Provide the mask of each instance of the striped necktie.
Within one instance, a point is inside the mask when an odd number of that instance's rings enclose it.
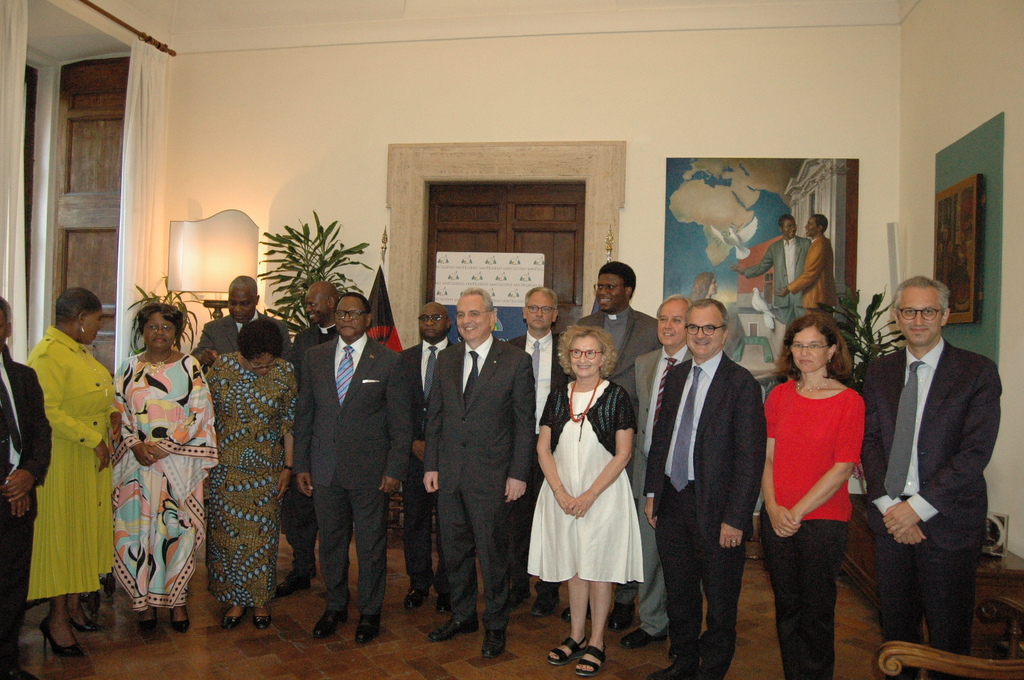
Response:
[[[344,350],[344,355],[339,363],[336,379],[336,384],[339,402],[339,404],[343,404],[351,382],[354,373],[353,354],[354,350],[352,346],[346,346]]]
[[[666,380],[669,369],[676,363],[676,359],[673,357],[668,357],[666,366],[661,377],[656,402],[656,406],[654,416],[654,421],[656,423],[661,409]]]

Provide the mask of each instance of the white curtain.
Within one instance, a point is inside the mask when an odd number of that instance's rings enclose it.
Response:
[[[14,358],[23,362],[27,355],[27,289],[25,277],[24,182],[24,120],[25,108],[24,91],[27,45],[27,0],[0,0],[0,251],[0,294],[12,305],[13,337],[8,341]]]
[[[118,326],[115,348],[115,368],[130,352],[132,337],[132,318],[135,311],[128,308],[138,299],[136,284],[148,291],[156,289],[167,268],[168,228],[163,209],[163,177],[166,147],[166,102],[168,55],[141,41],[135,41],[131,53],[124,127],[117,297]]]

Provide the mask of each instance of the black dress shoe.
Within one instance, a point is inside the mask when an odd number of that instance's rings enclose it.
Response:
[[[654,672],[648,675],[646,680],[690,680],[696,676],[692,674],[688,674],[682,666],[674,663],[672,666]]]
[[[538,594],[530,613],[534,616],[541,617],[551,615],[557,607],[559,603],[559,598],[556,592],[554,597],[542,594]]]
[[[529,589],[522,589],[516,588],[514,589],[510,589],[508,601],[508,605],[511,611],[518,608],[521,604],[529,599],[530,593]]]
[[[243,607],[242,613],[237,616],[230,616],[226,614],[223,616],[221,624],[222,629],[228,630],[236,628],[240,623],[246,612],[246,608]]]
[[[621,646],[627,649],[638,649],[644,647],[653,642],[659,642],[667,639],[667,634],[663,634],[654,636],[651,635],[641,628],[639,628],[634,631],[622,637],[620,641]]]
[[[505,650],[506,644],[506,633],[505,629],[496,629],[494,630],[486,630],[484,642],[481,651],[483,658],[495,658],[502,654]]]
[[[275,591],[275,597],[280,598],[286,597],[301,590],[309,589],[311,585],[309,578],[289,578],[277,585]]]
[[[446,623],[428,634],[428,639],[432,642],[440,642],[449,640],[460,634],[476,632],[480,627],[476,619],[465,621],[458,621],[453,618]]]
[[[138,618],[138,627],[141,632],[150,632],[156,629],[158,623],[156,609],[151,607],[147,613],[153,615],[149,618]]]
[[[438,594],[436,604],[436,611],[440,613],[452,613],[452,608],[451,598],[450,594]]]
[[[268,614],[264,616],[254,614],[252,619],[254,627],[259,630],[263,630],[267,628],[271,625],[272,621],[272,616]]]
[[[187,609],[183,606],[182,608],[184,612],[185,618],[180,620],[174,620],[174,614],[172,609],[172,618],[170,624],[172,629],[176,632],[184,634],[189,630],[190,624],[190,618],[189,620]]]
[[[632,625],[634,614],[634,603],[615,603],[614,608],[608,620],[608,629],[615,631],[624,631]]]
[[[412,588],[410,588],[404,600],[404,607],[407,609],[416,609],[421,607],[428,595],[428,591]]]
[[[43,635],[46,642],[48,642],[54,654],[60,657],[84,657],[85,653],[77,643],[66,646],[58,645],[51,634],[49,623],[47,616],[40,624],[40,630]],[[45,650],[45,642],[44,644],[44,652]]]
[[[72,618],[70,620],[72,627],[79,632],[94,632],[103,630],[103,626],[84,616],[85,623],[80,624]]]
[[[361,616],[355,632],[355,642],[363,644],[370,642],[378,636],[380,632],[380,614],[376,615],[367,615]]]
[[[336,631],[338,624],[347,622],[347,610],[337,611],[328,609],[317,622],[312,633],[314,638],[325,638],[331,635]]]

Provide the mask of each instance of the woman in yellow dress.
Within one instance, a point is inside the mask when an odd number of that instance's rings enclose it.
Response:
[[[95,294],[83,288],[69,288],[56,301],[56,322],[32,351],[27,362],[36,372],[44,394],[45,410],[53,432],[52,460],[45,484],[37,492],[38,505],[28,599],[50,598],[49,614],[39,626],[57,656],[84,656],[73,631],[99,630],[99,626],[87,619],[76,594],[97,590],[99,575],[110,572],[113,562],[109,433],[114,393],[111,375],[90,353],[86,346],[92,343],[99,329],[103,306]]]

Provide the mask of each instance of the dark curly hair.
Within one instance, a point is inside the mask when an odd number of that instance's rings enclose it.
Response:
[[[76,318],[82,313],[90,314],[102,310],[102,303],[95,293],[85,288],[76,287],[65,290],[58,298],[55,304],[55,314],[57,323],[66,323]]]
[[[141,338],[143,336],[144,328],[153,314],[159,313],[164,320],[172,324],[175,329],[175,334],[174,341],[176,345],[180,338],[184,328],[184,316],[182,312],[176,308],[166,303],[153,302],[143,306],[136,315],[133,324],[133,331],[137,337]]]
[[[269,319],[260,318],[244,325],[238,335],[239,352],[248,362],[264,354],[269,354],[276,358],[282,356],[283,346],[283,341],[277,325]]]
[[[801,372],[794,362],[791,347],[796,334],[808,328],[814,327],[823,335],[829,347],[836,346],[836,350],[826,367],[827,377],[843,381],[851,376],[853,362],[846,343],[834,319],[823,312],[811,312],[793,321],[786,330],[782,351],[777,362],[777,367],[780,373],[792,379],[800,379]]]

